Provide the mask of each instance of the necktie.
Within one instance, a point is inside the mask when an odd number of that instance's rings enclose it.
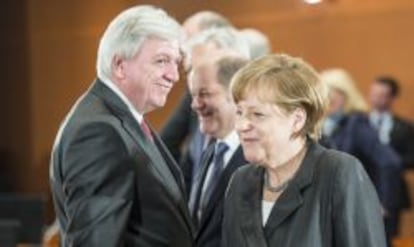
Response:
[[[220,142],[216,144],[213,159],[213,166],[210,178],[207,185],[202,201],[202,207],[205,208],[205,207],[211,198],[212,194],[214,190],[217,185],[223,170],[224,162],[224,156],[226,152],[229,148],[227,144],[222,142]]]
[[[376,128],[378,131],[379,133],[381,130],[382,126],[384,118],[384,117],[383,115],[379,115],[378,120],[377,118]]]
[[[140,124],[141,128],[145,135],[147,139],[148,140],[152,142],[153,142],[153,136],[152,136],[150,128],[149,128],[144,119],[143,119]]]

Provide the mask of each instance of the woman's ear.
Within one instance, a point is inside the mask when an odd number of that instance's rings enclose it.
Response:
[[[295,109],[292,115],[293,115],[293,130],[296,134],[297,133],[302,130],[305,125],[307,117],[307,115],[306,110],[301,107],[299,107]]]

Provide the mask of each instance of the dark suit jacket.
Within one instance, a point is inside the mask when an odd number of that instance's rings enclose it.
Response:
[[[401,160],[396,152],[392,148],[387,145],[383,145],[380,141],[377,132],[371,126],[368,117],[362,113],[352,113],[343,117],[339,122],[337,127],[329,137],[324,137],[322,141],[325,146],[345,152],[355,156],[360,160],[374,184],[379,196],[380,200],[387,211],[398,209],[402,204],[400,195],[401,185],[401,175],[402,169]]]
[[[391,130],[390,137],[390,144],[392,148],[396,151],[402,160],[402,164],[404,169],[410,169],[414,168],[414,128],[412,123],[406,121],[396,116],[393,116],[393,126]],[[401,180],[401,208],[411,208],[411,202],[409,194],[408,186],[403,177]]]
[[[198,128],[198,120],[196,114],[191,110],[191,105],[192,98],[187,88],[184,95],[183,95],[179,104],[161,131],[160,135],[165,144],[172,154],[175,160],[179,163],[182,158],[182,154],[183,144],[190,139],[193,134]]]
[[[400,156],[402,160],[403,166],[405,168],[414,168],[414,128],[413,124],[396,116],[393,116],[393,126],[391,130],[390,137],[390,144],[394,149]]]
[[[223,229],[223,247],[263,247],[270,246],[297,247],[328,247],[332,246],[355,247],[385,247],[384,227],[381,214],[380,203],[370,180],[358,160],[351,156],[337,151],[325,149],[318,144],[312,142],[302,163],[296,175],[286,189],[275,203],[266,225],[262,227],[262,219],[261,208],[264,168],[256,166],[244,166],[235,172],[231,181],[225,203]]]
[[[198,176],[202,169],[202,157],[203,153],[207,148],[205,145],[206,139],[205,135],[201,133],[200,129],[196,129],[190,138],[188,147],[183,154],[179,164],[183,174],[186,188],[186,192],[189,197],[190,191],[194,185]],[[215,139],[210,139],[208,145],[209,145],[215,142]]]
[[[234,171],[241,166],[248,162],[244,159],[244,155],[240,145],[229,161],[223,172],[217,185],[212,194],[211,198],[205,208],[200,221],[196,220],[196,213],[194,207],[194,203],[201,194],[202,189],[207,173],[208,169],[213,157],[214,151],[214,145],[210,145],[206,151],[202,159],[202,164],[200,174],[191,192],[190,203],[189,202],[190,209],[193,219],[195,219],[196,230],[196,246],[201,247],[219,247],[221,242],[222,224],[223,217],[224,195],[229,181]]]
[[[146,139],[137,120],[133,117],[127,107],[114,92],[98,80],[84,96],[74,106],[60,129],[53,149],[51,165],[51,185],[57,217],[61,228],[61,246],[97,246],[102,247],[111,246],[164,246],[187,247],[193,246],[193,229],[191,220],[183,194],[183,180],[179,170],[160,140],[153,132],[155,144]]]

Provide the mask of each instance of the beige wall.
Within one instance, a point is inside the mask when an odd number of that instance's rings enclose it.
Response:
[[[414,72],[411,61],[414,56],[414,34],[411,30],[414,22],[414,2],[406,0],[393,1],[379,0],[363,1],[349,0],[332,0],[321,6],[306,6],[299,1],[273,0],[255,0],[230,0],[224,1],[161,0],[144,2],[162,6],[181,21],[193,12],[204,9],[216,10],[226,15],[238,27],[256,27],[269,35],[275,51],[286,52],[297,56],[301,56],[315,65],[318,70],[334,66],[344,67],[350,71],[359,82],[358,87],[365,92],[372,78],[381,73],[392,74],[401,80],[403,88],[402,96],[397,105],[397,112],[414,120],[414,105],[409,93],[414,90]],[[22,131],[29,139],[22,141],[28,162],[20,173],[23,179],[29,176],[23,170],[31,170],[35,176],[29,185],[22,185],[27,192],[47,191],[47,177],[48,157],[54,137],[60,122],[77,97],[88,87],[95,75],[95,57],[99,35],[114,15],[124,8],[140,1],[84,0],[65,1],[57,0],[26,0],[23,4],[27,18],[25,27],[21,29],[27,51],[27,65],[24,70],[27,76],[16,74],[16,79],[20,76],[27,79],[22,84],[27,91],[20,108],[28,109],[15,119],[17,126],[21,126],[21,119],[25,124]],[[149,118],[156,127],[160,127],[175,105],[185,85],[180,82],[173,91],[167,106],[163,109],[150,114]],[[9,123],[3,131],[1,136],[9,136],[14,133],[21,133]],[[19,92],[17,85],[14,91]]]

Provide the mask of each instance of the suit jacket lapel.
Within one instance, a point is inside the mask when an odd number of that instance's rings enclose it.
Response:
[[[248,162],[244,159],[244,155],[241,146],[239,146],[231,158],[229,162],[225,168],[216,187],[213,192],[211,198],[205,208],[200,222],[200,232],[202,229],[208,222],[217,204],[223,199],[224,193],[227,188],[227,184],[230,178],[233,173],[238,167],[247,163]]]
[[[171,172],[174,177],[174,180],[178,186],[178,188],[180,191],[181,200],[179,202],[179,207],[182,213],[187,220],[187,224],[190,229],[191,229],[193,234],[195,231],[194,226],[192,223],[191,216],[188,209],[186,202],[187,202],[187,199],[182,197],[185,197],[185,191],[184,180],[180,170],[176,164],[170,153],[168,151],[157,134],[151,128],[152,134],[153,134],[155,143],[159,149],[162,156],[165,159],[166,163],[170,169]]]
[[[182,195],[185,195],[185,190],[184,179],[179,167],[178,166],[175,162],[174,159],[169,152],[161,140],[157,133],[153,131],[152,127],[150,127],[152,134],[153,135],[155,144],[160,152],[166,163],[170,169],[171,172],[175,179],[175,181],[179,187],[181,191]]]
[[[261,167],[255,167],[253,172],[246,178],[246,181],[249,181],[242,192],[240,206],[240,215],[242,224],[241,229],[245,238],[246,244],[247,247],[268,247],[264,232],[262,223],[262,219],[261,208],[263,179],[264,169]]]
[[[313,179],[314,171],[314,166],[317,161],[318,160],[323,149],[319,145],[312,141],[309,141],[309,146],[305,157],[296,175],[293,179],[290,184],[287,188],[278,199],[275,204],[270,215],[266,225],[265,226],[265,234],[268,239],[276,228],[299,208],[303,203],[303,192],[307,187],[311,185]]]
[[[210,164],[214,153],[214,143],[213,143],[208,146],[200,159],[201,166],[200,164],[199,168],[201,169],[198,174],[199,174],[195,181],[194,186],[191,190],[189,206],[191,211],[191,214],[197,224],[195,225],[198,225],[197,214],[197,212],[196,212],[201,205],[200,204],[202,190],[204,183],[205,178]]]
[[[91,92],[103,99],[108,108],[112,110],[115,115],[119,116],[122,121],[124,127],[136,143],[144,152],[140,153],[136,155],[143,155],[148,162],[146,162],[149,168],[160,183],[170,195],[174,201],[184,201],[183,194],[169,166],[159,150],[157,148],[154,143],[148,141],[139,124],[129,111],[123,101],[113,92],[102,83],[98,79],[91,88]],[[160,143],[158,136],[154,134],[157,143]]]

